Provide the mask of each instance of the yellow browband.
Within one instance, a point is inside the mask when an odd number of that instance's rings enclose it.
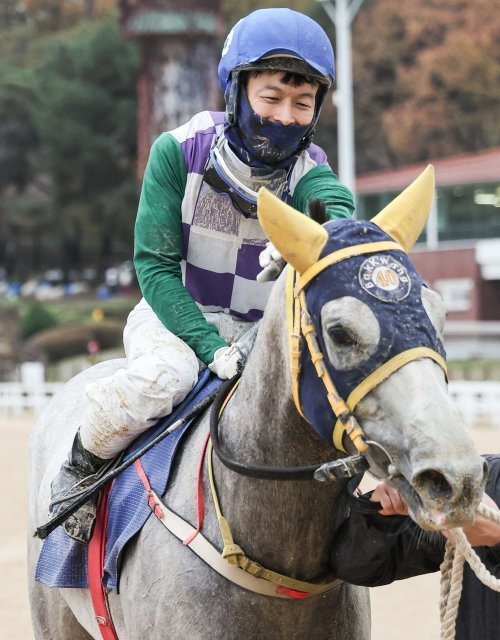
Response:
[[[326,268],[332,265],[348,258],[369,253],[373,253],[383,251],[394,250],[403,251],[402,247],[397,243],[393,241],[379,241],[363,244],[355,245],[338,250],[326,256],[312,265],[299,276],[295,284],[296,294],[302,290],[309,282]]]
[[[427,347],[419,347],[408,349],[377,368],[352,391],[346,402],[339,395],[324,363],[324,357],[317,342],[315,329],[308,314],[304,290],[308,283],[328,266],[354,256],[382,251],[393,250],[404,251],[398,243],[391,241],[383,241],[363,244],[344,248],[329,254],[307,269],[298,278],[292,267],[288,266],[286,286],[286,299],[292,385],[292,392],[295,405],[300,414],[306,419],[300,403],[300,376],[301,342],[303,334],[308,346],[313,364],[326,389],[329,403],[337,419],[333,429],[333,444],[339,450],[348,454],[342,443],[344,432],[348,435],[358,451],[363,454],[368,448],[363,431],[352,413],[360,400],[379,384],[408,362],[424,358],[432,358],[447,373],[445,361],[439,353]]]

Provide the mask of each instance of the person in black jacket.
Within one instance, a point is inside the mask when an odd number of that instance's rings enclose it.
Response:
[[[365,494],[359,498],[350,499],[351,507],[349,516],[338,531],[331,553],[332,568],[336,576],[353,584],[372,587],[388,584],[394,581],[437,571],[443,559],[446,537],[451,536],[450,532],[425,532],[409,518],[405,502],[397,491],[385,483],[380,483],[371,495]],[[500,594],[481,583],[466,563],[464,568],[463,587],[456,624],[456,640],[498,640],[500,636]],[[478,514],[473,524],[463,531],[490,573],[500,579],[500,526]],[[483,502],[492,507],[500,507],[500,455],[485,455],[490,467]],[[374,508],[374,502],[379,504],[379,509]]]

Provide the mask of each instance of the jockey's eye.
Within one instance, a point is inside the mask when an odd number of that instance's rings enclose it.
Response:
[[[347,331],[343,328],[339,326],[335,326],[328,328],[328,335],[334,344],[345,347],[352,346],[357,343],[356,342],[352,335]]]

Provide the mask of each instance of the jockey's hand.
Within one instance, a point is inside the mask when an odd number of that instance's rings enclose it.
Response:
[[[463,531],[468,541],[472,547],[483,546],[491,547],[500,544],[500,525],[476,512],[473,524],[468,527],[464,527]],[[498,511],[498,507],[494,501],[486,494],[483,495],[482,503],[494,510]],[[452,530],[443,530],[441,533],[448,539],[454,539]]]
[[[399,492],[393,487],[387,483],[381,482],[374,490],[370,499],[373,501],[380,502],[383,508],[377,512],[382,515],[408,515],[408,508],[406,503]]]
[[[285,266],[286,262],[278,251],[271,242],[268,242],[265,249],[259,254],[259,263],[263,270],[257,275],[256,280],[259,282],[264,282],[274,280],[276,280]]]
[[[208,365],[209,369],[221,379],[225,380],[233,378],[238,372],[240,363],[242,360],[242,353],[234,344],[233,346],[221,347],[215,352],[213,361]]]

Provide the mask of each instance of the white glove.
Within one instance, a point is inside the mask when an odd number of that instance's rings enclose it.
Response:
[[[214,355],[214,359],[208,366],[211,371],[217,375],[220,379],[224,380],[233,378],[238,372],[238,365],[242,357],[240,350],[233,345],[219,348]]]
[[[279,252],[270,241],[268,242],[265,249],[259,254],[259,263],[263,270],[257,275],[256,280],[259,282],[264,282],[277,279],[284,267],[286,262]]]

